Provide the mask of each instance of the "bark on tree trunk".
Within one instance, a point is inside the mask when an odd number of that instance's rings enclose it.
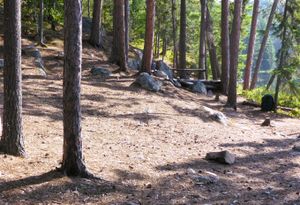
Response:
[[[236,109],[237,103],[237,69],[238,65],[239,47],[240,36],[241,24],[241,14],[242,0],[235,0],[234,7],[234,14],[232,26],[232,31],[230,41],[230,71],[229,88],[228,93],[227,106],[231,107],[235,109]]]
[[[220,69],[217,56],[217,50],[214,42],[213,29],[213,25],[212,18],[211,18],[209,10],[207,8],[207,27],[207,43],[210,57],[211,67],[212,71],[213,79],[216,80],[220,79]]]
[[[113,22],[114,22],[113,28],[114,28],[113,48],[112,53],[112,62],[116,63],[121,68],[118,70],[122,71],[127,72],[128,67],[127,66],[127,60],[126,56],[127,56],[126,52],[125,31],[125,2],[123,1],[118,0],[114,0],[114,18]]]
[[[176,0],[172,0],[172,21],[173,37],[173,65],[174,69],[177,69],[178,65],[178,60],[177,43],[177,33],[176,16]]]
[[[155,15],[155,0],[147,0],[146,3],[147,3],[146,20],[146,26],[145,39],[143,56],[142,65],[142,71],[145,72],[151,73],[151,68],[153,57],[153,49],[154,35]]]
[[[206,58],[205,54],[206,50],[206,41],[207,35],[206,37],[207,21],[207,0],[200,0],[201,6],[201,18],[200,35],[199,54],[199,68],[200,70],[199,75],[199,79],[205,79],[205,73],[208,71],[203,71],[207,69],[206,68],[205,66],[206,64],[205,62]]]
[[[187,78],[186,73],[184,70],[186,69],[186,0],[181,0],[180,19],[180,33],[179,52],[179,69],[182,69],[179,74],[181,78]]]
[[[244,90],[248,90],[250,85],[250,81],[251,69],[253,62],[253,57],[255,44],[256,34],[256,30],[257,22],[259,11],[259,4],[260,0],[254,0],[253,10],[251,26],[250,37],[248,45],[249,45],[248,49],[247,58],[244,76],[244,81],[243,88]]]
[[[129,0],[125,0],[125,9],[124,7],[125,11],[125,48],[126,62],[128,62],[128,58],[129,46],[129,36],[130,20],[130,5]]]
[[[91,32],[90,38],[89,40],[91,45],[98,47],[101,47],[101,43],[102,39],[101,34],[101,24],[102,6],[103,0],[94,0],[93,14]]]
[[[221,27],[221,36],[222,56],[222,75],[221,73],[222,90],[223,94],[227,95],[228,93],[229,72],[230,62],[230,53],[229,26],[229,0],[222,0],[222,15],[221,19],[222,23]]]
[[[5,153],[14,155],[19,156],[25,156],[24,141],[22,130],[22,93],[21,60],[21,4],[20,0],[5,0],[4,3],[4,72],[3,70],[4,83],[3,126],[3,131],[1,141],[1,145],[2,149]]]
[[[44,0],[39,0],[39,44],[42,46],[46,45],[44,43],[44,21],[43,23],[44,19]]]
[[[288,19],[287,13],[289,0],[286,0],[285,4],[284,15],[282,22],[282,24],[284,27],[282,35],[282,44],[280,52],[280,57],[278,70],[280,71],[283,67],[285,63],[285,57],[287,56],[288,52],[287,44],[286,40],[287,36],[287,17]],[[279,98],[279,92],[281,84],[282,79],[280,74],[277,75],[277,80],[276,84],[274,102],[275,100],[275,112],[277,109]]]
[[[268,39],[269,33],[272,23],[279,0],[274,0],[274,1],[270,14],[267,24],[264,34],[263,39],[261,45],[256,63],[256,66],[255,66],[253,75],[250,87],[250,89],[254,89],[256,85],[258,79],[258,75],[262,61],[263,56],[266,45]]]
[[[81,108],[80,104],[81,78],[82,48],[82,13],[81,0],[64,0],[65,15],[64,18],[65,22],[64,37],[64,50],[65,56],[64,60],[63,87],[63,115],[64,137],[63,152],[62,171],[69,176],[73,176],[88,177],[89,175],[83,160],[81,126]]]

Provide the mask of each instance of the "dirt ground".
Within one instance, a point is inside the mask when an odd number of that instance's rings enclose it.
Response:
[[[104,54],[88,46],[84,47],[82,81],[82,130],[85,161],[89,170],[102,180],[91,180],[75,178],[68,178],[56,172],[54,168],[59,167],[62,156],[63,129],[62,122],[62,59],[56,57],[62,50],[62,45],[59,40],[42,49],[42,54],[48,74],[46,78],[41,76],[35,67],[33,57],[23,56],[23,125],[27,154],[27,158],[17,158],[0,153],[0,204],[126,204],[130,205],[147,204],[151,205],[188,204],[300,204],[300,152],[295,152],[292,148],[300,139],[300,120],[268,113],[261,113],[259,109],[239,104],[237,112],[223,109],[225,97],[218,103],[213,98],[201,96],[166,84],[163,88],[163,92],[153,93],[129,86],[134,79],[117,77],[104,81],[91,75],[89,71],[93,65],[114,69],[108,62]],[[228,150],[237,156],[236,163],[232,165],[224,165],[204,160],[206,152]],[[229,122],[227,126],[212,121],[204,117],[201,109],[203,105],[223,112],[228,118]],[[266,117],[271,117],[272,127],[260,127]],[[205,182],[201,181],[201,176],[213,176],[216,180]],[[1,83],[0,100],[3,101],[3,88]],[[32,43],[24,40],[23,45]]]

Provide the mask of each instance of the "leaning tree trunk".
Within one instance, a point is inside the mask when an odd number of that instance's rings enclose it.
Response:
[[[280,54],[279,65],[278,70],[281,71],[285,63],[285,59],[284,58],[288,55],[287,37],[287,21],[288,16],[287,15],[288,5],[289,1],[287,0],[286,0],[285,5],[284,14],[283,19],[281,25],[283,25],[282,39],[282,44]],[[279,92],[282,81],[281,76],[279,73],[277,76],[277,80],[275,90],[275,95],[274,99],[275,103],[275,112],[277,109],[279,98]]]
[[[21,83],[22,85],[21,68],[21,4],[20,0],[4,0],[4,62],[3,81],[4,85],[3,124],[3,130],[1,142],[2,151],[8,154],[19,156],[25,156],[24,139],[22,131],[22,90]]]
[[[232,26],[232,31],[230,41],[230,71],[229,88],[228,93],[227,106],[231,107],[235,109],[236,109],[237,103],[237,70],[238,66],[239,46],[240,37],[241,25],[241,12],[242,0],[235,0],[234,7],[234,14]]]
[[[186,78],[186,72],[184,71],[186,68],[186,21],[187,23],[186,14],[186,0],[181,0],[180,19],[180,32],[179,51],[179,68],[181,71],[179,74],[181,78]]]
[[[201,24],[200,34],[199,53],[199,68],[200,70],[199,75],[199,79],[205,79],[206,67],[205,68],[206,62],[205,64],[206,56],[205,57],[206,49],[206,41],[207,35],[206,37],[207,31],[206,33],[207,21],[207,0],[200,0],[201,6]]]
[[[91,45],[98,47],[101,47],[101,40],[102,42],[101,35],[101,22],[102,8],[102,4],[103,0],[94,0],[93,15],[92,22],[91,33],[89,41]]]
[[[173,37],[173,65],[174,69],[177,69],[178,65],[178,60],[177,43],[177,33],[176,16],[176,0],[172,0],[172,21]]]
[[[230,40],[229,35],[230,37],[229,30],[229,0],[222,0],[222,12],[221,23],[222,21],[221,30],[221,37],[222,57],[222,71],[221,75],[222,89],[223,94],[227,95],[228,93],[229,72],[230,62]]]
[[[82,13],[81,0],[64,0],[64,7],[65,9],[64,22],[65,27],[64,32],[64,51],[65,55],[64,62],[63,85],[63,119],[64,133],[63,154],[62,169],[65,174],[69,176],[76,176],[87,177],[88,173],[83,160],[81,126],[81,108],[80,104],[81,80],[82,48]]]
[[[142,71],[145,72],[151,73],[151,68],[153,57],[153,49],[154,35],[155,15],[155,0],[147,0],[146,3],[147,3],[146,20],[146,26],[145,39],[143,56],[142,65]]]
[[[255,43],[256,35],[256,30],[257,22],[259,11],[259,0],[254,0],[253,10],[251,26],[250,37],[248,45],[249,45],[248,49],[246,65],[245,69],[244,80],[243,88],[244,90],[248,90],[250,85],[250,81],[251,69],[253,62],[254,47]]]
[[[264,34],[263,39],[261,45],[256,63],[256,66],[255,66],[253,75],[250,87],[250,89],[254,89],[256,85],[258,79],[258,75],[262,61],[263,56],[266,45],[268,39],[269,33],[272,23],[279,0],[274,0],[274,1],[270,14],[267,24]]]

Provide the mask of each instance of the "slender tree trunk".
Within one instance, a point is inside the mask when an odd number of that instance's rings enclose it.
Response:
[[[256,34],[256,30],[257,22],[259,11],[259,4],[260,0],[254,0],[253,10],[251,26],[250,37],[248,45],[249,45],[248,48],[247,58],[244,76],[244,81],[243,88],[244,90],[248,90],[250,85],[250,81],[251,69],[253,62],[253,57],[255,44]]]
[[[286,0],[285,5],[284,14],[283,19],[281,24],[283,25],[282,42],[282,44],[280,52],[279,66],[278,69],[279,71],[282,70],[283,66],[284,66],[285,62],[284,58],[286,57],[288,53],[287,42],[286,43],[287,39],[287,18],[288,18],[287,13],[289,0]],[[277,80],[276,84],[274,102],[275,100],[275,112],[277,109],[279,98],[279,92],[281,84],[282,79],[280,74],[277,75]]]
[[[1,141],[1,147],[3,152],[14,155],[19,156],[25,156],[24,141],[22,130],[22,93],[21,60],[21,4],[20,0],[4,0],[4,62],[3,81],[4,85],[3,124],[3,131]]]
[[[178,60],[177,43],[177,32],[176,15],[176,0],[172,0],[172,21],[173,37],[173,65],[174,69],[177,69],[178,65]]]
[[[120,71],[128,72],[127,71],[128,67],[127,66],[127,60],[126,56],[127,56],[126,52],[125,35],[125,2],[123,1],[118,0],[114,0],[114,21],[113,19],[114,26],[113,24],[114,31],[112,57],[112,61],[118,65],[120,66]]]
[[[228,93],[227,106],[231,107],[235,109],[236,109],[237,103],[237,70],[238,66],[239,46],[240,37],[241,25],[241,14],[242,0],[235,0],[234,3],[234,15],[233,19],[231,36],[230,41],[230,71],[229,88]]]
[[[43,46],[44,44],[45,46],[44,41],[44,0],[39,0],[39,44]]]
[[[147,6],[146,17],[146,28],[145,37],[144,50],[142,64],[142,71],[145,72],[151,73],[151,68],[153,57],[153,49],[154,35],[155,15],[155,0],[147,0],[146,2]]]
[[[167,38],[165,33],[164,35],[163,41],[162,56],[162,60],[163,62],[166,55],[167,49]]]
[[[179,69],[181,69],[184,71],[179,72],[180,77],[183,78],[187,78],[186,73],[184,70],[186,69],[186,20],[186,0],[181,0],[180,19],[180,33],[179,52]]]
[[[207,43],[210,57],[211,67],[212,71],[213,79],[216,80],[220,79],[220,68],[217,55],[217,51],[216,46],[214,41],[213,26],[212,18],[211,18],[209,10],[207,8],[207,19],[206,17],[207,25],[207,35]]]
[[[274,0],[274,1],[270,14],[267,24],[264,34],[263,39],[261,45],[256,63],[256,66],[255,66],[253,75],[250,87],[250,89],[254,89],[256,85],[258,79],[258,75],[262,61],[263,56],[266,45],[268,39],[269,33],[272,23],[279,0]]]
[[[64,50],[65,56],[64,60],[63,87],[63,119],[64,133],[63,154],[62,169],[65,174],[69,176],[77,176],[86,177],[89,175],[83,160],[81,126],[81,108],[80,104],[81,76],[82,50],[82,13],[81,0],[64,0],[65,15],[64,18],[65,22],[64,37]]]
[[[125,8],[124,6],[125,12],[125,48],[126,62],[128,62],[129,45],[129,36],[130,20],[130,5],[129,0],[125,0]]]
[[[222,90],[223,94],[227,95],[228,93],[229,72],[230,64],[230,40],[229,35],[230,37],[229,30],[229,0],[222,0],[222,12],[221,23],[222,21],[221,28],[221,37],[222,57],[222,75],[221,73]]]
[[[90,0],[87,0],[88,6],[88,17],[89,19],[91,15],[90,14]]]
[[[206,33],[207,25],[207,0],[200,0],[201,8],[201,19],[200,34],[199,53],[199,68],[200,70],[199,75],[199,79],[205,79],[205,74],[207,71],[205,66],[206,64],[205,62],[206,58],[205,54],[206,48],[206,41],[207,35],[206,37],[207,31]]]
[[[93,15],[92,22],[91,33],[89,41],[91,45],[98,47],[101,47],[101,43],[102,39],[101,34],[101,24],[102,6],[103,0],[94,0]]]

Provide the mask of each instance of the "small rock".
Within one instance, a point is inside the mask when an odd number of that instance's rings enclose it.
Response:
[[[207,171],[206,171],[202,174],[204,175],[195,176],[194,179],[196,180],[196,184],[200,185],[209,184],[213,184],[218,182],[219,181],[219,177],[215,174],[211,172]]]
[[[99,76],[103,78],[106,78],[111,76],[113,74],[108,70],[100,67],[96,68],[98,67],[93,67],[90,72],[91,72],[91,74],[95,76]]]
[[[215,161],[223,164],[227,164],[231,165],[235,163],[235,155],[232,154],[228,151],[223,151],[219,152],[213,152],[207,153],[207,154],[205,158],[205,159]]]
[[[146,185],[145,183],[145,187],[148,189],[152,188],[152,184],[151,183],[147,183]]]
[[[265,121],[260,125],[263,126],[270,126],[271,125],[271,121],[270,118],[266,118]]]

